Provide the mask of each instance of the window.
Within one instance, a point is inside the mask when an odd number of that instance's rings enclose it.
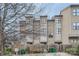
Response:
[[[79,16],[79,9],[74,9],[73,11],[73,15],[78,16]]]
[[[79,30],[79,23],[78,22],[74,22],[76,23],[73,23],[73,29],[75,30]]]
[[[71,36],[70,38],[69,36],[70,43],[78,43],[79,39],[79,37],[77,36]]]
[[[47,24],[46,19],[41,19],[41,22],[42,24],[46,24],[46,22]]]
[[[58,28],[58,34],[62,33],[61,32],[61,28]]]
[[[75,23],[73,23],[73,29],[77,30],[75,29],[77,29],[77,24]]]
[[[56,19],[56,23],[60,24],[61,22],[61,20],[60,19]]]
[[[74,40],[70,40],[69,39],[70,43],[74,43]]]
[[[55,20],[56,22],[56,33],[59,34],[61,33],[61,19],[57,19]]]
[[[79,30],[79,23],[77,23],[77,27]]]
[[[57,34],[60,34],[61,32],[61,26],[57,26],[56,31]]]
[[[70,43],[78,43],[78,40],[70,40]]]

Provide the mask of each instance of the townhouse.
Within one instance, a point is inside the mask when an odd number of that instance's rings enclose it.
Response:
[[[60,13],[63,17],[62,18],[62,22],[61,20],[62,26],[62,30],[61,28],[62,34],[61,33],[62,37],[61,40],[62,38],[62,43],[65,45],[69,45],[67,44],[71,45],[75,44],[76,47],[79,43],[79,5],[70,5],[70,6],[62,10]]]
[[[78,44],[79,40],[79,5],[71,5],[69,6],[61,11],[60,10],[60,14],[59,15],[55,15],[55,16],[50,19],[52,20],[48,20],[47,16],[40,16],[40,19],[38,20],[31,21],[31,25],[33,25],[31,27],[33,28],[30,29],[33,35],[32,34],[31,41],[28,41],[34,44],[36,43],[43,44],[50,46],[56,45],[60,44],[64,46],[65,45],[76,45],[74,44],[78,45],[79,43]],[[31,18],[34,19],[36,18]],[[30,19],[29,17],[28,19]]]
[[[50,20],[46,17],[48,16],[40,16],[38,19],[38,21],[35,17],[31,16],[27,16],[24,18],[26,18],[23,22],[23,20],[19,22],[20,30],[20,39],[19,43],[18,40],[15,44],[15,48],[22,48],[26,47],[25,48],[29,46],[36,46],[34,45],[39,46],[50,48],[51,47],[55,47],[61,50],[61,48],[66,47],[64,46],[72,45],[76,47],[78,44],[79,46],[79,5],[71,5],[67,7],[60,11],[60,14],[58,15],[53,16]],[[0,36],[0,40],[1,40],[1,35]],[[1,42],[3,41],[0,41]],[[1,46],[1,43],[0,44]]]

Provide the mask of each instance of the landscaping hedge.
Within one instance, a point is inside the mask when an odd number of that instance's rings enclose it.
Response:
[[[12,53],[12,49],[10,48],[5,48],[4,50],[4,54],[7,55],[11,55]]]
[[[67,48],[66,47],[65,52],[72,54],[77,54],[77,48]]]
[[[18,54],[22,55],[27,53],[29,51],[26,49],[20,49],[18,52]]]

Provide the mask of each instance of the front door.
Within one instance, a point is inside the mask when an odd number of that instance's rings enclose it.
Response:
[[[62,52],[63,51],[63,47],[62,42],[55,42],[56,46],[57,46],[57,50],[58,52]]]

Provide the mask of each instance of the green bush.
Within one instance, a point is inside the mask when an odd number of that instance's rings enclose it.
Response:
[[[77,53],[79,56],[79,45],[77,48]]]
[[[67,48],[66,47],[65,52],[76,55],[79,55],[79,46],[75,48]]]
[[[4,54],[7,55],[11,55],[12,53],[12,49],[10,48],[5,48],[4,50]]]
[[[27,49],[20,49],[18,52],[18,54],[23,55],[21,54],[26,54],[27,53]]]
[[[76,54],[77,52],[77,48],[66,48],[65,51],[66,52],[73,54]]]

